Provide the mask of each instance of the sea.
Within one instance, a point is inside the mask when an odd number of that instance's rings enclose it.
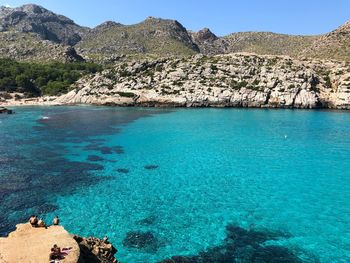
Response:
[[[346,111],[205,108],[195,109],[173,108],[134,108],[91,106],[13,107],[15,115],[0,114],[0,236],[6,236],[20,223],[27,222],[31,214],[36,214],[50,224],[54,216],[58,215],[63,226],[71,233],[87,237],[108,237],[118,251],[116,256],[120,262],[152,263],[175,257],[176,262],[350,262],[350,113]]]

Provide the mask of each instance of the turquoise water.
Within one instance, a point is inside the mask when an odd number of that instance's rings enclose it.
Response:
[[[69,231],[85,236],[92,235],[102,237],[106,234],[118,249],[117,258],[123,262],[155,262],[177,255],[196,255],[201,251],[222,245],[227,234],[225,229],[228,224],[259,231],[284,233],[281,237],[264,242],[263,246],[273,245],[286,248],[302,262],[350,262],[350,116],[349,112],[233,109],[177,109],[173,110],[151,109],[88,107],[35,107],[31,108],[18,108],[15,115],[0,116],[0,210],[5,212],[0,217],[2,235],[6,234],[14,223],[26,219],[31,212],[42,214],[48,222],[58,213],[63,224]],[[157,241],[156,249],[140,249],[124,246],[123,240],[129,231],[151,232]],[[144,169],[148,165],[152,165],[151,169]]]

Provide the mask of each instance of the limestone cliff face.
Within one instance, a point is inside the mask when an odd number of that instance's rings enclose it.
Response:
[[[234,54],[209,57],[198,55],[189,58],[148,60],[140,62],[128,62],[120,63],[113,68],[84,78],[77,82],[73,90],[57,99],[55,103],[79,103],[125,105],[161,106],[203,107],[260,107],[283,108],[327,108],[350,109],[350,69],[348,63],[294,60],[288,57],[274,56],[260,56],[248,54]]]

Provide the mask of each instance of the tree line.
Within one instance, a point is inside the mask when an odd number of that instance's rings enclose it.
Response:
[[[26,94],[26,96],[57,95],[65,93],[69,91],[69,87],[82,76],[90,73],[94,73],[102,70],[102,66],[97,64],[84,62],[64,63],[55,62],[45,63],[40,63],[20,62],[10,59],[0,59],[0,91],[13,92],[20,92]]]

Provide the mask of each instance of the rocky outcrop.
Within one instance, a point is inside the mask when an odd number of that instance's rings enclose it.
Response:
[[[294,60],[289,57],[275,56],[260,56],[248,54],[232,54],[209,57],[198,55],[189,58],[148,60],[119,63],[113,68],[81,79],[76,84],[71,92],[58,98],[55,103],[81,103],[111,105],[122,105],[204,107],[243,107],[296,108],[329,108],[350,109],[350,71],[349,64],[336,62]]]
[[[87,238],[82,237],[78,236],[74,236],[74,238],[79,245],[80,251],[80,257],[78,263],[118,263],[114,256],[117,251],[115,247],[110,243],[108,241],[104,241],[98,238],[91,237]]]
[[[37,34],[33,33],[7,32],[0,32],[0,58],[8,58],[23,61],[37,61],[42,62],[51,61],[68,62],[83,61],[82,57],[76,53],[75,48],[61,44],[54,43],[48,40],[42,40]]]
[[[66,230],[61,226],[53,226],[46,228],[34,228],[28,223],[26,224],[21,224],[17,225],[17,229],[6,238],[0,238],[0,263],[17,263],[21,262],[32,263],[44,263],[49,262],[49,255],[52,247],[55,243],[61,248],[70,248],[69,254],[65,256],[64,263],[77,263],[80,256],[80,250],[78,244]]]
[[[68,47],[70,46],[66,47],[64,54],[65,56],[65,61],[68,62],[82,62],[86,60],[81,56],[78,54],[77,54],[76,50],[72,47]]]
[[[28,33],[29,32],[36,33],[43,39],[52,41],[58,43],[62,43],[68,45],[73,45],[80,41],[82,36],[86,31],[87,29],[76,24],[71,20],[64,16],[56,14],[38,5],[28,4],[16,8],[0,7],[0,27],[1,31],[15,31]]]
[[[93,237],[85,238],[77,236],[73,236],[66,231],[62,226],[52,226],[45,228],[35,228],[28,223],[26,224],[19,224],[14,232],[10,233],[8,237],[4,238],[0,238],[0,263],[17,263],[21,262],[32,263],[44,263],[49,262],[49,257],[52,246],[55,244],[62,249],[67,248],[69,252],[64,254],[62,262],[67,263],[118,263],[114,256],[117,251],[109,242]]]

